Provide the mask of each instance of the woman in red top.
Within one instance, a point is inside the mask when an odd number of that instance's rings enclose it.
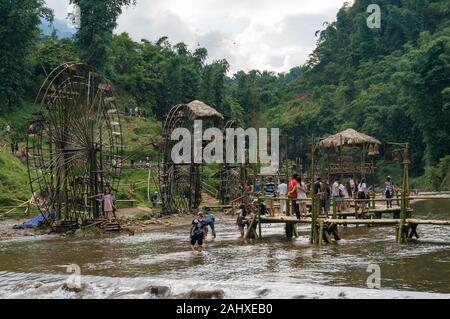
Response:
[[[297,202],[297,188],[299,187],[298,178],[298,174],[294,174],[288,185],[288,197],[291,199],[291,203],[297,218],[300,219],[300,212],[299,205]]]

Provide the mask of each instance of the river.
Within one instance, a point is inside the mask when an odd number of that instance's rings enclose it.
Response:
[[[421,239],[402,245],[395,243],[395,227],[343,227],[339,229],[342,239],[339,243],[317,247],[309,244],[309,228],[306,224],[299,227],[300,237],[293,240],[285,239],[283,225],[263,225],[263,241],[256,243],[245,243],[241,240],[232,218],[222,218],[216,223],[218,239],[207,241],[204,254],[196,255],[191,252],[188,242],[188,229],[181,227],[133,235],[116,235],[95,240],[87,239],[55,238],[51,236],[0,239],[0,298],[156,298],[149,287],[164,286],[170,289],[169,297],[182,297],[191,290],[223,289],[226,298],[450,298],[450,227],[421,225],[417,228]],[[442,219],[450,219],[450,202],[434,200],[414,203],[415,217]],[[79,266],[84,289],[80,292],[73,292],[63,289],[63,283],[69,279],[65,267],[71,263]],[[381,289],[369,289],[367,283],[369,264],[380,269]]]

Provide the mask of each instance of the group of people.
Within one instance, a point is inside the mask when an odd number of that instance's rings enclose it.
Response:
[[[148,157],[147,156],[146,160],[142,160],[136,161],[134,159],[130,159],[130,165],[132,169],[140,168],[143,169],[149,169],[151,166],[150,158]]]
[[[146,110],[142,109],[138,108],[140,107],[131,108],[125,107],[124,112],[125,110],[125,115],[130,116],[138,117],[141,118],[145,118],[147,117],[147,113]]]
[[[340,212],[348,208],[346,199],[357,199],[361,200],[358,205],[361,211],[365,210],[367,205],[367,201],[361,201],[369,199],[369,189],[365,177],[359,181],[355,181],[351,176],[342,181],[338,176],[331,185],[320,177],[315,180],[313,184],[307,183],[301,178],[299,174],[294,174],[288,183],[283,179],[280,180],[280,184],[276,187],[272,176],[267,177],[263,190],[268,213],[270,217],[275,215],[274,204],[275,197],[278,197],[280,206],[279,214],[286,214],[287,210],[287,201],[290,200],[294,214],[299,220],[307,211],[307,194],[313,186],[314,194],[319,197],[321,210],[328,217],[331,205],[331,200],[335,199],[337,211]],[[383,195],[387,198],[387,208],[392,207],[392,200],[390,200],[395,194],[395,187],[391,177],[388,176],[385,183]]]
[[[203,210],[198,213],[196,218],[193,219],[192,224],[190,230],[190,240],[192,251],[199,254],[202,250],[203,242],[207,237],[209,232],[209,228],[211,228],[212,235],[215,240],[216,236],[215,225],[216,220],[214,215],[209,207],[204,207]]]

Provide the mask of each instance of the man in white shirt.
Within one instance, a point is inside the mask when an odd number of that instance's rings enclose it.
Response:
[[[339,207],[339,211],[345,210],[347,208],[346,204],[344,200],[346,196],[347,192],[345,187],[343,183],[339,182],[339,200],[340,204]]]
[[[278,185],[277,194],[279,198],[287,198],[288,188],[287,183],[286,185],[285,179],[282,179],[280,184]],[[280,213],[282,214],[286,214],[286,199],[280,199]]]
[[[331,194],[335,201],[337,207],[337,211],[340,212],[341,210],[341,201],[339,189],[339,178],[336,178],[334,183],[332,185],[331,190]]]

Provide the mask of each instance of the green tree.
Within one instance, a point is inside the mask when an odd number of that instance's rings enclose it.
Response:
[[[54,18],[52,11],[46,7],[44,0],[26,0],[20,1],[0,0],[0,107],[0,113],[5,113],[13,110],[18,104],[24,92],[24,84],[30,73],[29,65],[27,58],[39,33],[39,26],[41,17],[50,21]]]
[[[136,0],[70,0],[70,3],[76,5],[79,9],[79,16],[74,15],[72,18],[75,22],[79,18],[79,25],[76,37],[78,45],[82,53],[82,59],[87,63],[101,70],[106,62],[106,57],[109,45],[113,36],[113,31],[117,25],[117,20],[121,13],[124,6],[135,4]]]

